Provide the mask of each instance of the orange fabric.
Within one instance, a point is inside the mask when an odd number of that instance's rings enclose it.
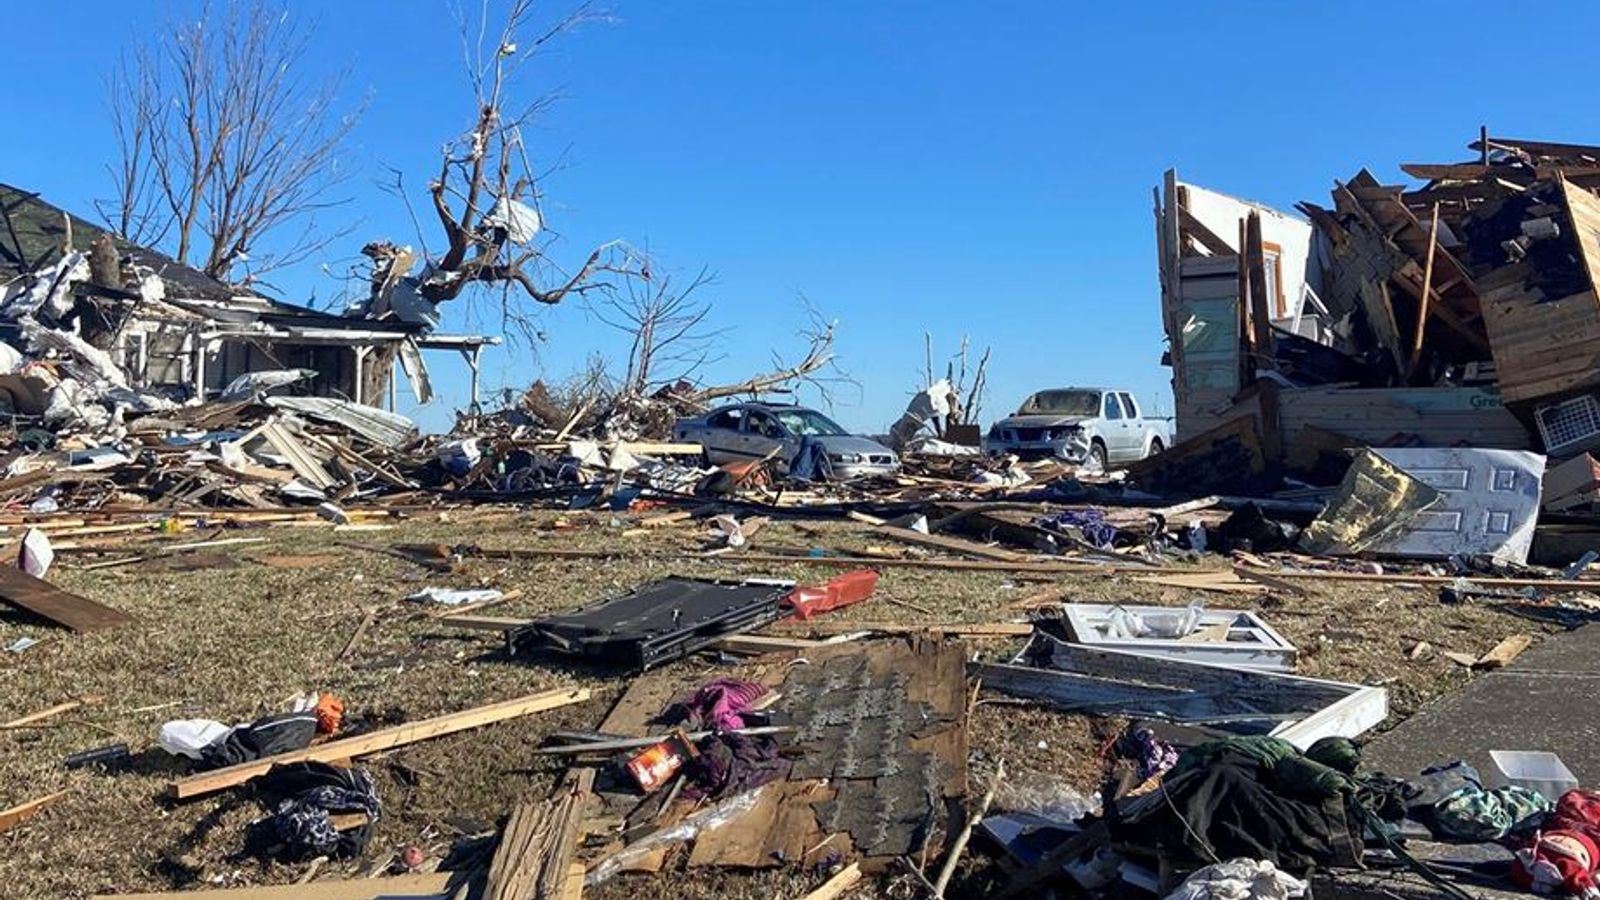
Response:
[[[313,710],[317,720],[317,729],[319,734],[331,734],[337,731],[341,723],[344,709],[342,701],[332,693],[321,693]]]

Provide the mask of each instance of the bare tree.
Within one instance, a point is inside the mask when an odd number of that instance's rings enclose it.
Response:
[[[553,39],[581,24],[605,17],[588,1],[553,23],[540,26],[534,0],[512,0],[502,27],[494,34],[489,30],[490,0],[484,0],[474,12],[459,15],[464,56],[474,93],[475,111],[470,128],[443,146],[438,174],[427,187],[433,209],[444,236],[444,250],[436,256],[428,253],[416,292],[434,304],[458,298],[473,284],[500,288],[503,316],[519,324],[527,324],[516,298],[525,297],[539,304],[553,305],[570,296],[616,285],[599,276],[612,273],[622,279],[650,276],[647,262],[620,240],[593,248],[575,269],[563,268],[551,258],[550,249],[556,237],[545,225],[537,173],[522,133],[526,125],[555,100],[551,94],[520,104],[513,97],[522,67]]]
[[[825,404],[832,404],[832,388],[839,384],[855,384],[850,377],[839,370],[833,349],[835,323],[823,320],[813,312],[811,325],[799,334],[807,343],[806,353],[797,361],[791,363],[774,354],[771,370],[739,382],[702,388],[693,394],[694,401],[703,406],[714,400],[743,395],[753,396],[780,389],[791,389],[802,384],[810,386],[820,394]]]
[[[110,104],[120,159],[110,168],[116,195],[102,211],[110,227],[130,240],[167,249],[173,257],[219,279],[247,283],[273,269],[306,259],[342,233],[320,231],[314,214],[335,204],[328,192],[344,178],[341,149],[361,109],[335,110],[342,78],[307,81],[307,35],[285,8],[267,0],[228,0],[220,10],[205,5],[193,21],[180,22],[125,54],[109,80]]]
[[[690,379],[705,365],[722,357],[712,354],[716,341],[726,333],[725,329],[708,329],[705,324],[711,308],[697,299],[697,292],[714,282],[714,275],[702,268],[689,282],[680,288],[670,275],[658,275],[650,280],[628,278],[618,290],[605,292],[592,307],[596,319],[631,336],[627,368],[620,387],[623,392],[646,394],[656,387]]]

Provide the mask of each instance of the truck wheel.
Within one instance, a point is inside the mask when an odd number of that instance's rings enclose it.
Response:
[[[1151,444],[1147,453],[1146,458],[1157,455],[1164,450],[1164,445],[1160,438],[1152,438]]]
[[[1088,458],[1091,468],[1098,468],[1099,471],[1104,472],[1109,470],[1107,452],[1104,444],[1100,440],[1095,440],[1091,445]]]

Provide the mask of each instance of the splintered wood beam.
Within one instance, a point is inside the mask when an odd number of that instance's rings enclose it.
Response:
[[[1490,168],[1487,164],[1479,163],[1444,164],[1422,164],[1409,163],[1398,166],[1402,171],[1413,177],[1429,181],[1438,180],[1474,180],[1489,174]]]
[[[1238,252],[1196,217],[1185,207],[1180,205],[1178,209],[1181,228],[1183,235],[1194,240],[1214,256],[1222,257],[1235,256]]]
[[[1439,203],[1433,203],[1421,293],[1419,301],[1411,352],[1404,376],[1408,382],[1420,361],[1430,307],[1430,301],[1439,223]]]
[[[1435,302],[1428,303],[1429,313],[1458,334],[1461,338],[1475,349],[1485,354],[1490,353],[1490,347],[1485,337],[1471,326],[1464,318],[1444,303],[1437,290],[1430,288],[1429,294]],[[1397,273],[1391,281],[1403,289],[1414,299],[1421,303],[1422,287],[1403,271]]]
[[[305,761],[329,762],[354,758],[485,725],[585,701],[591,695],[587,689],[556,689],[375,731],[364,735],[333,741],[307,748],[190,776],[171,783],[168,789],[169,798],[183,800],[237,786],[268,771],[275,765]]]

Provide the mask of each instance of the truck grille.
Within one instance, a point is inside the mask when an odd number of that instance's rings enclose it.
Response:
[[[1016,428],[1010,430],[1013,440],[1024,442],[1033,442],[1045,439],[1046,429],[1042,428]]]

